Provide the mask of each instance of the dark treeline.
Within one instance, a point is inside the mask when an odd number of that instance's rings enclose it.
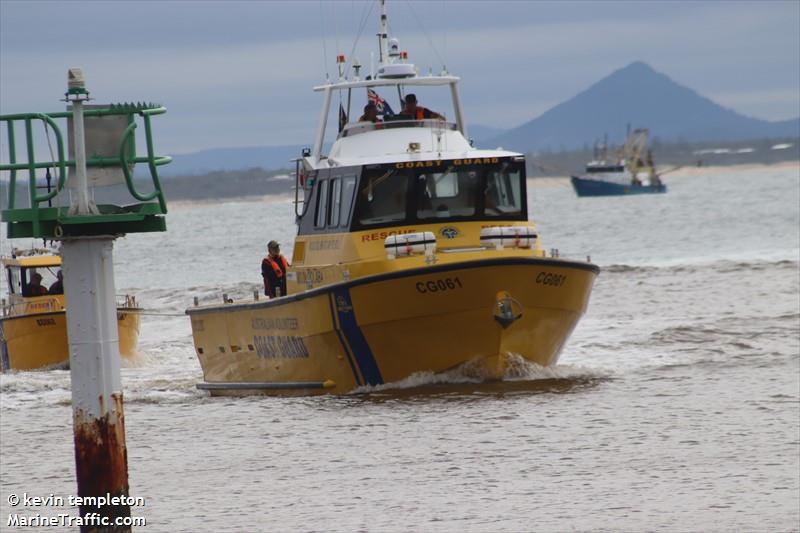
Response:
[[[745,164],[773,164],[788,161],[800,161],[800,139],[796,138],[750,140],[746,141],[664,142],[655,137],[651,140],[650,145],[656,165],[660,168],[678,166],[721,166]],[[527,154],[528,175],[532,177],[541,176],[563,176],[582,172],[587,162],[593,159],[593,147],[586,145],[580,150],[544,151]],[[792,145],[788,148],[772,149],[782,145]],[[608,152],[613,153],[613,145]]]
[[[294,179],[289,170],[284,169],[276,170],[267,170],[260,168],[252,168],[244,170],[217,171],[199,175],[169,177],[161,180],[164,192],[168,200],[197,200],[251,196],[289,194],[293,192],[294,184]]]
[[[292,194],[294,185],[294,178],[289,178],[290,171],[285,169],[275,170],[267,170],[260,168],[252,168],[244,170],[218,171],[197,175],[166,177],[160,177],[160,182],[167,201],[227,199],[250,196]],[[124,184],[105,187],[97,187],[92,189],[93,198],[96,203],[123,205],[137,203],[131,196]],[[16,207],[28,207],[27,173],[19,172],[16,189]],[[153,189],[152,179],[140,176],[135,179],[136,188],[141,193],[148,193]],[[0,207],[6,208],[8,200],[8,179],[3,179],[0,183]],[[69,191],[62,197],[62,205],[69,205]],[[39,185],[44,186],[44,179],[39,179]]]
[[[656,164],[661,169],[677,166],[720,166],[744,164],[772,164],[789,161],[800,161],[800,139],[795,138],[708,142],[664,142],[655,137],[650,144]],[[160,178],[167,201],[229,199],[238,197],[293,194],[294,180],[287,169],[267,170],[259,167],[243,170],[217,171],[204,174],[167,177]],[[593,149],[588,145],[579,150],[547,151],[527,154],[528,170],[529,177],[546,176],[564,176],[582,172],[587,162],[593,159]],[[124,186],[94,188],[94,202],[122,205],[135,203]],[[28,206],[27,173],[20,172],[16,191],[17,207]],[[8,178],[4,175],[0,182],[0,208],[7,206]],[[147,192],[153,189],[149,178],[136,178],[137,187],[140,192]],[[68,197],[64,194],[63,205],[69,205]],[[42,178],[39,185],[45,184]]]

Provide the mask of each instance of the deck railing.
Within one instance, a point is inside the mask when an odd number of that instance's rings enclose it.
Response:
[[[131,103],[84,109],[84,118],[116,116],[125,116],[128,125],[123,132],[117,154],[111,157],[87,154],[86,168],[121,168],[126,186],[132,198],[139,202],[123,206],[111,205],[98,205],[99,215],[81,217],[81,221],[70,219],[67,207],[42,206],[63,193],[67,183],[67,168],[75,168],[77,162],[66,157],[64,137],[57,119],[71,120],[73,111],[46,113],[28,113],[0,115],[0,121],[6,124],[8,140],[7,162],[0,164],[0,171],[10,171],[7,206],[1,218],[9,223],[9,237],[61,237],[67,227],[81,224],[81,228],[90,231],[93,223],[105,224],[104,230],[126,232],[163,230],[163,221],[154,224],[152,219],[168,212],[166,203],[156,167],[169,163],[172,158],[154,154],[151,117],[166,112],[166,108],[153,104]],[[49,129],[55,135],[56,153],[40,161],[35,152],[34,125],[36,121],[42,121],[49,142]],[[137,163],[147,164],[152,184],[152,191],[145,193],[138,191],[131,168]],[[37,172],[43,169],[55,169],[57,173],[54,187],[43,194],[38,193]],[[17,206],[17,172],[26,170],[28,174],[27,182],[29,206]],[[19,123],[24,124],[27,161],[18,162],[16,128]],[[136,116],[141,118],[144,128],[145,153],[137,156],[134,135],[137,126]]]
[[[347,124],[339,134],[339,138],[347,137],[372,131],[401,128],[428,128],[432,129],[457,131],[457,124],[438,119],[411,120],[402,119],[400,120],[388,120],[376,123],[368,122],[360,122]]]
[[[3,299],[0,303],[0,317],[8,317],[30,315],[54,312],[59,312],[64,310],[64,299],[62,295],[47,295],[12,303]],[[115,297],[116,309],[138,310],[139,307],[135,296],[126,294],[122,295],[120,294]]]

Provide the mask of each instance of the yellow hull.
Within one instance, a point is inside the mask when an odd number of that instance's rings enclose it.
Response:
[[[442,372],[469,362],[487,380],[503,377],[511,353],[543,366],[554,365],[567,338],[585,310],[598,269],[595,265],[564,260],[516,257],[453,263],[369,276],[278,299],[256,302],[189,308],[196,350],[204,373],[205,383],[198,386],[215,394],[272,394],[345,393],[362,386],[394,382],[419,372]]]
[[[52,312],[3,317],[0,321],[0,371],[16,370],[29,370],[47,367],[67,366],[69,359],[68,341],[65,310]],[[126,358],[135,357],[139,334],[140,316],[136,310],[119,308],[117,313],[120,355]]]

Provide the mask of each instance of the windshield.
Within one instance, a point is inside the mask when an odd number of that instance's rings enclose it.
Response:
[[[417,175],[417,188],[416,219],[423,220],[442,218],[449,218],[455,216],[473,216],[477,209],[477,198],[480,185],[479,181],[480,175],[477,169],[459,169],[452,166],[443,172],[425,172]]]
[[[369,172],[362,181],[357,200],[357,222],[362,225],[374,225],[405,220],[407,207],[408,174],[404,172],[399,172],[395,169],[387,169],[376,172]]]
[[[516,220],[527,220],[524,180],[524,162],[492,158],[490,164],[473,164],[473,161],[488,161],[484,160],[461,160],[403,163],[366,169],[360,183],[354,220],[354,228],[452,220],[482,220],[498,218]]]
[[[16,266],[7,268],[7,278],[9,294],[19,294],[23,296],[39,296],[47,294],[63,294],[63,289],[62,284],[59,280],[59,274],[61,271],[61,266],[52,266],[30,267],[21,268]]]
[[[491,216],[499,215],[508,216],[519,216],[523,214],[522,184],[524,179],[522,171],[523,166],[505,163],[499,167],[488,170],[486,177],[486,186],[484,192],[485,196],[484,200],[485,214]]]

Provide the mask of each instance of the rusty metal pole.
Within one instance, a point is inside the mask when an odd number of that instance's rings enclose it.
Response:
[[[128,497],[127,453],[125,437],[123,403],[120,373],[120,362],[113,269],[113,240],[109,238],[84,238],[62,241],[63,268],[69,343],[77,483],[79,497],[103,497],[111,504],[114,497]],[[89,505],[80,505],[81,517],[95,512],[107,526],[81,526],[82,533],[130,531],[130,528],[112,527],[118,517],[130,517],[130,505]]]
[[[69,345],[75,451],[78,494],[82,499],[80,513],[82,517],[92,517],[80,529],[82,533],[131,532],[130,526],[117,525],[117,520],[131,516],[130,506],[127,502],[128,492],[127,455],[125,436],[113,265],[113,235],[103,236],[63,238],[61,248]],[[76,83],[75,73],[71,71],[68,98],[77,112],[88,97],[79,71],[80,84]],[[73,213],[90,216],[86,178],[78,181],[79,191],[71,208]],[[77,174],[85,176],[85,153],[76,158]],[[82,113],[73,114],[76,135],[83,132]],[[99,501],[84,502],[85,497],[104,498]],[[78,142],[75,149],[83,148],[83,142]]]

